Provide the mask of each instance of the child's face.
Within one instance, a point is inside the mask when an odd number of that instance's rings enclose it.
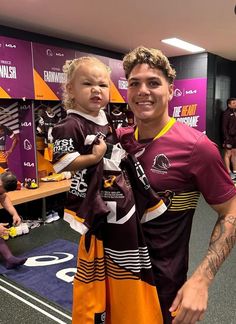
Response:
[[[109,81],[110,83],[109,75],[106,69],[101,65],[97,64],[93,62],[88,62],[79,66],[75,72],[75,75],[72,81],[68,86],[68,90],[75,102],[75,109],[82,112],[96,117],[98,114],[100,109],[108,104],[109,100]]]

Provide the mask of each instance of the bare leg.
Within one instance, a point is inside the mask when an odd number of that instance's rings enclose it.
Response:
[[[233,150],[229,149],[225,149],[224,152],[224,161],[226,168],[229,174],[231,171],[231,157],[232,153],[230,152]],[[236,170],[236,163],[235,165],[235,172]]]
[[[231,160],[234,174],[235,172],[236,174],[236,148],[233,148],[231,151]]]
[[[5,239],[0,238],[0,254],[3,260],[4,264],[7,269],[11,269],[23,264],[24,264],[27,259],[28,258],[21,258],[13,256],[9,248],[4,240]]]

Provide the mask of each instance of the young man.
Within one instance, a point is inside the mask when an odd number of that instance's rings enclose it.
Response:
[[[17,186],[17,180],[15,176],[10,171],[0,174],[0,202],[3,207],[12,217],[12,221],[13,225],[18,225],[21,223],[21,219],[7,194],[7,192],[15,190]],[[13,256],[9,248],[3,238],[0,237],[0,256],[2,259],[6,268],[11,269],[23,264],[26,260],[26,258],[20,258]],[[7,227],[8,223],[0,223],[0,236],[8,235],[9,231]]]
[[[165,323],[193,324],[202,319],[207,308],[208,290],[219,268],[234,246],[236,238],[236,190],[230,178],[215,144],[210,141],[204,134],[176,121],[168,115],[168,104],[173,95],[173,83],[175,76],[175,72],[171,67],[167,58],[158,50],[138,47],[125,56],[123,64],[128,82],[128,103],[135,116],[136,126],[117,130],[121,143],[128,152],[136,155],[150,181],[151,186],[161,195],[169,197],[169,205],[167,211],[156,219],[143,224],[143,229],[155,274],[157,288]],[[211,237],[208,253],[189,279],[187,281],[189,242],[192,220],[200,191],[206,200],[219,215]],[[172,312],[176,312],[175,317],[170,316]]]
[[[232,179],[236,179],[236,98],[229,98],[227,101],[227,109],[224,111],[223,116],[223,122],[222,124],[224,140],[223,147],[224,145],[224,160],[226,168]],[[232,171],[234,172],[231,172],[231,163],[232,165]]]

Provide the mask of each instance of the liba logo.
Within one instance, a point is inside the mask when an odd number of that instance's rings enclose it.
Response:
[[[29,167],[33,167],[36,165],[32,162],[26,161],[24,161],[24,166]]]

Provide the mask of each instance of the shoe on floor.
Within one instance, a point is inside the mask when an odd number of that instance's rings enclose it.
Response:
[[[60,219],[60,217],[58,213],[59,212],[57,212],[53,210],[52,209],[53,221],[56,221]]]
[[[47,212],[46,215],[45,223],[48,224],[53,222],[54,221],[52,212],[50,211],[51,212]]]

